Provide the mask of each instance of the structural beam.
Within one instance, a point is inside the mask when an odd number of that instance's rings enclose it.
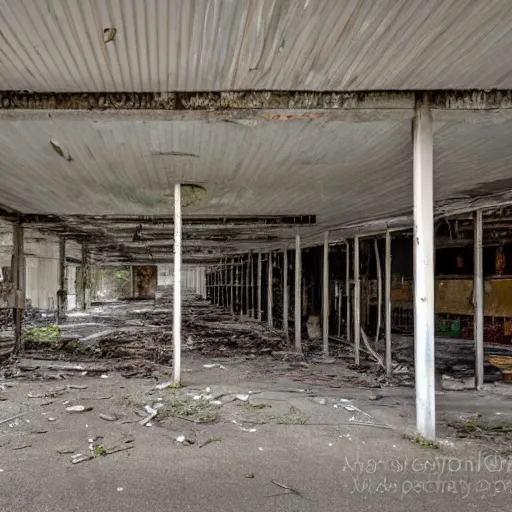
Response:
[[[234,313],[234,288],[235,284],[234,267],[234,258],[231,258],[230,273],[230,310],[233,315]]]
[[[12,119],[15,110],[23,110],[23,120],[46,119],[49,110],[54,120],[94,119],[112,120],[132,119],[135,111],[139,120],[182,120],[226,121],[235,122],[239,120],[286,121],[294,119],[317,119],[354,122],[388,119],[395,120],[409,120],[414,112],[414,93],[410,91],[320,92],[298,90],[282,91],[211,91],[197,92],[179,91],[139,92],[125,91],[130,94],[128,102],[126,93],[75,93],[42,94],[35,92],[3,91],[0,106],[0,118]],[[492,115],[499,109],[507,119],[510,114],[512,90],[439,90],[432,93],[432,102],[437,118],[470,120],[477,119],[487,112]]]
[[[433,170],[433,149],[432,118],[428,97],[426,94],[418,98],[416,102],[413,135],[414,152],[413,157],[414,225],[414,314],[415,346],[416,412],[417,432],[427,440],[435,440],[435,385],[434,346],[435,324],[434,299],[434,249]]]
[[[254,276],[254,267],[253,254],[251,253],[249,254],[250,274],[250,315],[251,317],[255,317],[254,305],[255,304],[254,295],[254,290],[255,286],[254,285],[255,281]]]
[[[245,283],[244,272],[244,268],[243,257],[241,257],[240,260],[240,291],[239,295],[240,299],[240,321],[244,320],[243,319],[244,311],[244,291]]]
[[[22,330],[23,311],[25,307],[25,291],[26,279],[25,275],[26,269],[24,251],[24,228],[19,224],[15,223],[13,226],[13,249],[11,266],[12,280],[14,290],[12,300],[15,340],[14,353],[21,354],[24,350]]]
[[[248,258],[246,271],[245,276],[245,312],[248,317],[249,314],[249,309],[250,293],[249,281],[250,263],[250,259]]]
[[[257,317],[258,321],[262,321],[262,254],[258,252],[257,280]]]
[[[67,296],[66,273],[66,239],[63,237],[59,237],[59,289],[57,293],[57,323],[60,324],[65,316],[67,309]]]
[[[297,233],[295,241],[295,286],[294,309],[295,331],[295,348],[296,352],[301,353],[302,351],[302,331],[301,327],[302,322],[301,301],[302,266],[301,263],[301,246],[300,235]]]
[[[484,383],[484,290],[483,267],[483,232],[482,211],[478,210],[474,215],[474,311],[474,329],[475,351],[475,385],[477,389],[481,389]]]
[[[268,256],[267,289],[267,322],[269,327],[273,329],[273,253],[269,251]]]
[[[346,304],[346,335],[347,341],[351,341],[351,298],[350,275],[350,243],[347,239],[346,244],[346,257],[345,282]]]
[[[182,217],[181,204],[181,184],[175,184],[174,195],[174,276],[173,319],[173,380],[175,386],[180,386],[181,382],[181,315],[182,311],[181,296],[181,274],[182,226],[181,221]]]
[[[240,275],[238,261],[235,265],[235,294],[234,311],[238,313],[238,309],[240,306]]]
[[[226,256],[224,263],[224,277],[222,286],[223,290],[222,296],[223,302],[223,307],[227,309],[229,304],[228,303],[228,260]]]
[[[80,290],[81,294],[81,302],[82,310],[85,312],[88,306],[89,298],[90,269],[89,268],[89,252],[88,245],[84,242],[81,247],[82,254],[81,255],[81,265],[80,282],[81,286]],[[132,298],[134,294],[134,290],[133,267],[131,267],[132,271]]]
[[[323,357],[329,357],[329,252],[328,231],[325,231],[324,236],[323,259],[323,272],[322,295],[322,321],[323,343]]]
[[[283,329],[286,341],[289,342],[289,327],[288,323],[289,305],[289,300],[288,277],[288,252],[286,247],[283,251]]]
[[[360,311],[360,272],[359,253],[360,245],[359,236],[354,236],[354,267],[353,271],[354,279],[354,342],[355,362],[356,366],[360,364],[360,336],[361,338]]]
[[[389,230],[386,232],[385,247],[385,323],[385,358],[386,374],[389,379],[392,375],[392,357],[391,334],[391,254],[391,234]]]

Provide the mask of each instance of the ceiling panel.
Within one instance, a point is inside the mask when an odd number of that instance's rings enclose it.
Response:
[[[206,189],[206,198],[184,211],[205,215],[318,215],[317,222],[324,225],[336,222],[349,222],[408,208],[410,204],[412,150],[409,123],[388,122],[374,123],[356,123],[326,122],[319,119],[267,122],[249,127],[233,123],[192,121],[0,121],[0,204],[27,213],[104,215],[109,214],[168,214],[173,211],[173,190],[175,182],[202,184]]]
[[[505,58],[512,51],[512,3],[508,0],[477,2],[471,0],[245,0],[0,0],[0,90],[28,90],[41,92],[82,91],[198,91],[263,89],[284,90],[359,90],[485,88],[512,88],[512,60]],[[116,28],[115,38],[105,44],[104,30]]]

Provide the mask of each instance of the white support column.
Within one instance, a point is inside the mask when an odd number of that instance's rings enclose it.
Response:
[[[322,321],[323,343],[323,357],[329,357],[329,254],[328,231],[325,231],[324,236],[323,261],[323,273],[322,296]]]
[[[212,302],[215,306],[217,303],[217,270],[213,270],[211,275],[212,275]]]
[[[295,348],[296,352],[301,353],[302,351],[302,337],[301,326],[302,322],[301,301],[302,268],[301,265],[301,252],[300,235],[297,233],[295,243],[295,302],[294,306],[295,332]]]
[[[222,286],[221,288],[222,280],[222,263],[220,260],[219,263],[216,273],[217,276],[216,281],[217,295],[216,299],[216,303],[219,307],[221,304],[221,300]]]
[[[250,293],[249,280],[249,271],[250,259],[248,254],[248,256],[247,267],[245,275],[245,313],[248,317],[249,315],[249,304],[250,298],[249,291]]]
[[[262,254],[258,252],[258,256],[257,279],[257,317],[258,321],[262,321]]]
[[[239,295],[240,299],[240,320],[243,321],[244,310],[243,306],[244,300],[244,285],[245,281],[244,276],[244,266],[243,255],[240,260],[240,291]]]
[[[354,236],[354,269],[353,273],[354,277],[354,340],[355,362],[356,366],[360,364],[360,335],[361,337],[360,328],[361,330],[360,321],[360,277],[359,248],[360,244],[359,240],[359,236]]]
[[[201,278],[201,269],[198,267],[196,267],[195,271],[196,291],[197,295],[199,295],[202,299],[203,297],[202,287]]]
[[[226,310],[228,308],[229,304],[228,305],[229,299],[228,301],[229,296],[228,289],[228,260],[226,256],[224,264],[224,272],[223,287],[222,285],[223,291],[223,296],[222,294],[223,302],[223,306]]]
[[[413,169],[414,213],[414,310],[415,356],[416,404],[416,424],[418,433],[426,439],[435,440],[435,362],[434,343],[435,329],[434,296],[434,260],[433,173],[433,148],[432,117],[429,104],[428,96],[424,95],[422,99],[416,99],[413,141],[414,146]]]
[[[181,185],[176,183],[174,193],[174,260],[173,319],[173,380],[175,386],[179,386],[181,382],[181,288],[181,270],[182,248],[182,228],[181,195]]]
[[[285,336],[286,341],[289,342],[289,332],[288,319],[289,301],[288,278],[288,252],[286,247],[283,251],[283,329]]]
[[[385,333],[385,338],[386,354],[385,358],[386,370],[386,374],[389,379],[392,375],[392,359],[391,336],[391,260],[391,234],[388,230],[386,233],[385,258]]]
[[[80,282],[81,286],[81,305],[83,312],[87,309],[89,301],[90,291],[89,287],[90,283],[90,272],[88,246],[84,241],[81,248],[82,252],[81,271],[81,278]],[[134,281],[132,276],[132,296],[133,296],[134,286]],[[133,277],[133,266],[132,268],[132,275]]]
[[[474,329],[475,351],[475,385],[477,389],[481,389],[484,383],[484,289],[483,266],[483,218],[481,210],[474,213]]]
[[[351,341],[351,297],[350,274],[350,243],[347,239],[346,244],[346,275],[345,282],[346,304],[346,335],[347,341]]]
[[[234,273],[234,258],[231,258],[230,273],[230,310],[233,315],[234,313],[234,280],[235,282]]]
[[[234,268],[235,272],[235,291],[234,312],[237,312],[240,302],[240,276],[238,263],[236,263]]]
[[[217,298],[216,293],[217,277],[217,273],[216,269],[212,269],[211,276],[211,287],[212,305],[216,305]]]
[[[273,261],[272,252],[268,252],[268,262],[267,285],[267,320],[269,328],[273,328]]]
[[[59,239],[59,288],[57,292],[57,324],[62,323],[67,311],[67,297],[66,274],[66,239],[62,235]]]
[[[24,351],[24,345],[22,333],[23,311],[25,307],[26,281],[26,269],[24,251],[24,229],[22,225],[15,223],[13,226],[12,238],[13,246],[11,265],[11,274],[13,287],[14,287],[12,299],[15,341],[14,352],[18,355]]]
[[[252,319],[255,316],[254,311],[254,265],[253,256],[252,252],[250,253],[249,254],[249,261],[250,283],[250,305],[249,314]]]

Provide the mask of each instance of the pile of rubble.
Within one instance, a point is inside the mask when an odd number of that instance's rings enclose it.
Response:
[[[60,326],[56,336],[48,339],[42,328],[26,326],[27,356],[40,357],[43,352],[46,358],[63,358],[62,353],[93,360],[102,358],[139,360],[168,365],[172,360],[172,298],[165,294],[154,301],[124,301],[112,302],[93,308],[86,319],[82,316],[70,317],[70,322]],[[283,337],[280,333],[250,319],[243,321],[206,301],[193,296],[185,296],[183,303],[183,318],[182,329],[183,351],[193,351],[208,357],[217,357],[238,355],[261,354],[288,349]]]

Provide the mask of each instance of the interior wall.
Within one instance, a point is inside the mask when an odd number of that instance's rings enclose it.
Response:
[[[31,230],[26,230],[25,235],[26,284],[26,297],[31,301],[32,307],[42,309],[54,310],[57,306],[57,292],[59,288],[59,242],[57,237],[48,237],[42,238],[39,234],[35,235]]]
[[[192,291],[206,298],[206,267],[202,265],[182,265],[181,280],[182,289]],[[164,264],[162,265],[158,265],[158,286],[172,286],[174,279],[174,268],[173,264]]]
[[[68,265],[66,268],[67,290],[67,311],[71,310],[76,309],[77,305],[76,286],[76,266]]]
[[[157,266],[133,266],[133,297],[138,298],[142,298],[155,297],[158,279],[157,276]]]

